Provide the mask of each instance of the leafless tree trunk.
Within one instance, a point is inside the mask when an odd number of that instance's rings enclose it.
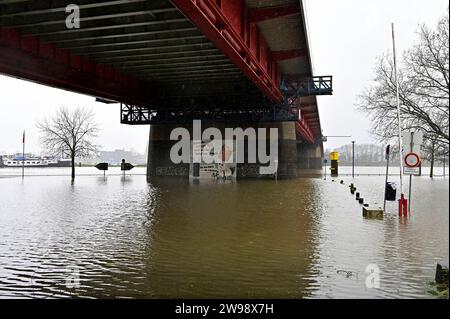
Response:
[[[431,151],[430,170],[430,178],[433,178],[434,176],[434,171],[435,157],[436,145],[435,141],[432,141]]]
[[[75,179],[75,160],[77,157],[81,158],[89,156],[97,151],[97,146],[90,140],[96,137],[99,129],[94,120],[94,116],[91,110],[83,108],[77,108],[73,110],[64,107],[60,107],[54,116],[37,124],[38,129],[41,131],[41,142],[44,149],[51,154],[58,154],[65,153],[70,155],[71,163],[71,173],[72,179]]]
[[[436,29],[432,30],[425,26],[421,26],[418,32],[418,40],[416,45],[406,52],[399,69],[399,83],[402,119],[402,130],[423,131],[426,142],[430,144],[433,140],[434,149],[443,148],[448,151],[449,141],[449,96],[450,92],[449,81],[449,18],[448,13],[440,20]],[[370,115],[373,125],[373,133],[380,141],[389,142],[398,137],[397,109],[396,100],[396,84],[394,78],[394,69],[391,55],[387,54],[380,58],[375,70],[376,75],[372,85],[361,94],[358,103],[358,108]]]

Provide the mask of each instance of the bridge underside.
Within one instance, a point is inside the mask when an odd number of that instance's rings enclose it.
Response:
[[[169,124],[186,125],[193,118],[206,120],[217,126],[229,123],[237,127],[249,122],[256,127],[270,124],[285,128],[279,143],[290,163],[299,162],[290,155],[308,147],[322,149],[320,120],[315,95],[331,94],[331,80],[313,80],[304,13],[301,1],[289,0],[76,0],[80,10],[80,28],[68,28],[66,7],[74,1],[60,0],[5,0],[0,2],[0,73],[121,103],[122,124],[160,124],[151,128],[149,168],[157,162],[158,146],[152,145],[154,136],[164,135]],[[290,152],[282,145],[284,140],[294,141]]]

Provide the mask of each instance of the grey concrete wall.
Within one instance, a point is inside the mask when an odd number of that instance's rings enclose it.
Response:
[[[311,169],[318,170],[322,169],[323,159],[323,146],[321,143],[312,145],[304,143],[298,143],[297,148],[297,155],[298,163],[297,168],[300,170],[309,170]]]
[[[148,152],[147,171],[147,178],[158,176],[173,177],[189,177],[189,164],[173,164],[170,158],[170,150],[176,141],[170,141],[170,133],[175,126],[163,125],[152,125],[150,128]]]
[[[170,132],[176,127],[183,127],[188,129],[192,137],[192,124],[187,125],[152,125],[150,129],[148,155],[147,176],[149,179],[154,176],[177,177],[189,177],[189,164],[173,164],[170,158],[170,149],[177,141],[170,141]],[[249,127],[258,128],[278,128],[279,141],[278,144],[279,164],[277,177],[281,179],[292,178],[297,177],[297,168],[298,164],[297,153],[297,145],[295,129],[295,123],[293,122],[262,124],[246,123],[233,125],[220,123],[212,123],[202,122],[202,130],[208,127],[214,127],[219,128],[224,136],[225,127],[240,127],[244,130]],[[274,178],[274,176],[260,175],[259,170],[260,164],[247,163],[249,164],[238,164],[237,173],[237,178]],[[266,141],[258,141],[258,143],[268,143],[267,139]],[[265,136],[269,137],[269,130]]]

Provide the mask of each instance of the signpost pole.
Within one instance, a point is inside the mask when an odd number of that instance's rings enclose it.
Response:
[[[95,166],[98,170],[102,170],[104,174],[104,180],[106,180],[106,169],[107,171],[109,166],[108,163],[100,163]]]
[[[22,163],[22,179],[24,178],[24,174],[25,162],[25,131],[23,131],[23,142]]]
[[[388,145],[386,149],[386,158],[387,162],[386,169],[385,186],[384,198],[384,202],[383,211],[386,211],[386,203],[387,187],[389,171],[389,167],[390,153],[390,145]]]
[[[409,178],[409,188],[408,201],[409,199],[408,204],[408,210],[411,215],[411,201],[412,185],[412,175],[413,177],[412,173]]]
[[[355,141],[352,141],[352,178],[356,177],[355,176]]]
[[[410,174],[409,183],[409,188],[408,201],[409,199],[408,206],[408,210],[410,214],[411,212],[411,203],[412,185],[412,174]],[[410,152],[414,152],[414,133],[412,130],[411,135],[410,148]]]
[[[399,141],[399,147],[400,169],[400,184],[401,198],[399,202],[399,215],[402,216],[404,211],[404,207],[407,201],[404,197],[403,186],[403,148],[401,120],[400,103],[399,87],[397,71],[396,49],[395,38],[395,34],[394,23],[392,23],[392,36],[393,48],[394,68],[394,72],[396,87],[397,112],[398,127]],[[408,213],[406,212],[405,216]]]
[[[125,162],[125,159],[122,159],[121,166],[121,170],[123,173],[123,178],[127,177],[126,176],[125,172],[133,169],[135,167],[132,164],[128,163]]]

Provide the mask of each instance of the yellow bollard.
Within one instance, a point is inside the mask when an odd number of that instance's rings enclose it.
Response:
[[[330,171],[331,169],[331,176],[333,177],[337,177],[338,175],[338,169],[339,153],[337,152],[331,152],[330,154],[331,166]]]

